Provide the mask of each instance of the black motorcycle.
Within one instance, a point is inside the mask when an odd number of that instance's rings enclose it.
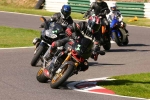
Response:
[[[44,30],[41,32],[41,36],[40,38],[36,38],[33,40],[33,44],[37,47],[35,47],[34,55],[31,62],[31,66],[36,66],[36,65],[39,61],[40,60],[42,61],[44,65],[46,64],[47,60],[51,59],[50,50],[51,52],[51,44],[52,42],[65,37],[65,35],[62,25],[58,23],[53,22],[49,22],[45,19],[47,18],[41,17],[41,19],[44,23],[44,28],[43,26]]]

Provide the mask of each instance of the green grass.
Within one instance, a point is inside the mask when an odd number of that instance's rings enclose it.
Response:
[[[17,8],[6,6],[8,7],[4,6],[0,6],[0,11],[4,11],[13,12],[23,13],[28,14],[33,14],[46,16],[50,16],[54,14],[54,12],[49,12],[45,10],[41,10],[31,9],[21,8],[15,9]]]
[[[127,24],[133,25],[144,26],[150,27],[150,19],[146,18],[138,18],[138,20],[137,21],[129,22],[128,21],[133,19],[135,17],[125,17],[124,20]]]
[[[33,38],[41,36],[40,35],[40,31],[31,30],[27,29],[17,28],[12,28],[8,27],[0,26],[0,48],[16,47],[32,46],[33,46],[32,42]]]
[[[117,80],[110,81],[106,81],[98,82],[98,85],[102,86],[108,89],[113,90],[116,94],[126,96],[137,97],[141,98],[145,98],[150,99],[150,73],[142,73],[138,74],[126,75],[119,76],[115,76],[111,77],[111,79],[115,79]]]

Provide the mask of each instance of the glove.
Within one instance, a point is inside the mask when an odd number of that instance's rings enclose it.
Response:
[[[41,28],[45,28],[46,27],[46,23],[45,22],[41,24],[40,27]],[[51,20],[52,19],[47,20],[47,24],[48,24],[52,21]]]
[[[67,33],[67,36],[71,37],[72,36],[72,32],[70,28],[67,28],[65,32]]]
[[[40,28],[44,28],[45,27],[45,23],[42,23],[40,26]]]

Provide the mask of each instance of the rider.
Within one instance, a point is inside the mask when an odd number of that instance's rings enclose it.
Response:
[[[71,6],[67,5],[63,5],[60,12],[56,13],[49,18],[48,22],[53,22],[56,21],[54,22],[59,23],[64,27],[64,31],[66,29],[68,25],[73,23],[73,20],[71,16],[70,17],[71,13]],[[40,26],[43,27],[44,27],[45,23],[44,23]]]
[[[70,17],[71,13],[71,7],[68,5],[63,5],[60,11],[61,12],[56,13],[53,15],[48,19],[48,23],[53,22],[60,23],[63,27],[64,30],[66,30],[67,26],[73,23],[73,20],[71,16]],[[41,40],[39,38],[35,38],[33,41],[33,43],[35,46],[38,42],[39,41]],[[42,23],[40,27],[43,28],[44,28],[46,24],[44,23]]]
[[[121,10],[118,10],[116,5],[117,4],[113,3],[112,4],[110,7],[111,12],[107,15],[107,18],[109,22],[111,22],[113,18],[113,17],[117,17],[120,23],[121,28],[123,25],[124,27],[124,28],[127,34],[128,34],[128,30],[126,28],[126,24],[127,23],[123,22],[123,17],[120,11]]]
[[[70,40],[73,39],[73,40],[79,38],[81,38],[85,36],[91,37],[94,41],[95,47],[94,45],[94,50],[93,50],[94,52],[92,56],[93,56],[93,60],[94,59],[97,60],[97,57],[94,57],[95,55],[94,54],[95,52],[99,52],[99,54],[103,55],[106,53],[104,52],[99,50],[99,47],[97,50],[97,46],[99,46],[99,38],[98,34],[99,36],[98,32],[100,28],[100,22],[98,17],[96,16],[92,16],[91,20],[88,20],[88,24],[86,21],[82,21],[78,23],[75,23],[75,21],[72,25],[68,25],[68,26],[65,32],[66,32],[67,37],[60,40],[54,41],[51,46],[51,54],[55,51],[57,47],[64,45],[68,42],[70,43]],[[82,66],[80,70],[80,71],[84,71],[88,69],[89,66],[87,65],[82,64]]]
[[[82,21],[78,23],[73,23],[73,24],[68,26],[66,30],[66,33],[67,37],[63,39],[56,41],[52,43],[52,50],[57,49],[55,48],[63,45],[68,42],[70,38],[75,39],[77,37],[82,37],[84,32],[87,36],[94,38],[94,42],[93,53],[91,56],[91,58],[92,58],[96,61],[98,57],[98,51],[99,53],[99,54],[103,55],[106,53],[102,51],[100,51],[100,43],[99,45],[100,38],[99,34],[100,24],[99,18],[96,16],[92,16],[92,17],[89,21],[88,19],[88,24],[86,21]],[[91,19],[93,18],[94,20]]]
[[[101,15],[103,19],[103,22],[106,26],[107,31],[110,32],[110,28],[109,23],[106,17],[106,14],[110,13],[110,11],[108,7],[107,3],[102,0],[96,0],[96,2],[92,2],[90,8],[87,12],[88,13],[92,11],[93,10],[94,10],[94,14],[97,15]],[[105,10],[104,11],[104,9],[105,9]]]

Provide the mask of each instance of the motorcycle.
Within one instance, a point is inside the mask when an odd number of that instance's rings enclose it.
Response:
[[[44,83],[50,80],[50,87],[54,89],[59,88],[59,86],[63,84],[68,78],[75,74],[78,74],[78,72],[87,70],[88,68],[88,63],[87,59],[90,57],[91,57],[93,45],[93,38],[85,35],[82,36],[84,37],[78,37],[75,39],[71,39],[67,44],[66,42],[65,46],[58,47],[53,58],[45,68],[40,68],[40,69],[37,73],[36,78],[39,82]],[[97,53],[99,53],[98,51]]]
[[[33,39],[33,43],[35,46],[34,56],[33,57],[31,61],[31,66],[36,66],[36,65],[39,61],[40,59],[43,63],[43,65],[44,67],[46,63],[50,58],[51,60],[51,55],[49,55],[51,50],[51,44],[52,42],[65,37],[65,32],[64,34],[63,28],[60,24],[53,22],[48,23],[45,17],[42,17],[40,18],[45,24],[44,28],[43,26],[44,30],[41,32],[41,36],[42,37]]]
[[[102,15],[97,15],[100,19],[101,24],[100,31],[101,29],[100,34],[100,43],[103,47],[105,50],[110,50],[111,46],[111,42],[109,41],[111,41],[110,36],[108,30],[106,30],[106,26],[103,21],[104,21]],[[95,16],[94,12],[92,11],[88,11],[85,13],[82,12],[83,15],[84,13],[84,17],[82,18],[91,18],[89,17],[94,15]],[[101,10],[101,12],[105,12],[107,8],[105,8]]]
[[[129,43],[128,36],[124,28],[125,27],[123,22],[120,23],[117,17],[114,17],[111,22],[110,24],[111,32],[111,37],[113,41],[115,41],[118,46],[127,45]]]

